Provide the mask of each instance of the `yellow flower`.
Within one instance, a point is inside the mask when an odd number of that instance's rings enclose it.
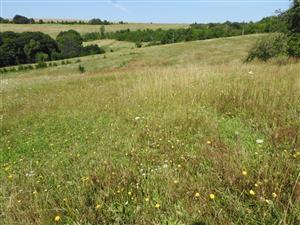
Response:
[[[177,167],[180,168],[181,168],[181,165],[179,163]]]
[[[273,198],[276,198],[277,196],[277,195],[274,191],[272,194]]]
[[[132,194],[132,192],[129,191],[128,194],[130,197]]]
[[[178,180],[174,180],[174,184],[178,184]]]
[[[100,203],[99,205],[98,203],[95,208],[98,209],[101,207]]]
[[[160,208],[160,204],[158,202],[155,206],[155,208]]]
[[[267,199],[265,201],[268,205],[269,203],[270,205],[271,201]]]
[[[215,199],[215,195],[214,194],[210,194],[209,196],[211,200],[214,200]]]
[[[197,191],[197,193],[195,193],[195,197],[200,197],[200,195]]]
[[[242,173],[243,176],[247,176],[247,171],[245,170],[243,170]]]
[[[253,185],[256,187],[260,186],[256,183]]]
[[[255,193],[253,190],[251,190],[249,191],[250,195],[253,195],[254,197]]]
[[[12,180],[13,179],[13,175],[9,175],[8,178],[10,180]]]
[[[145,201],[148,202],[149,202],[149,198],[145,198]]]
[[[60,215],[59,217],[58,215],[54,218],[55,222],[59,222],[60,220]]]
[[[31,192],[35,195],[37,194],[37,191],[35,191]]]
[[[207,144],[210,145],[211,143],[211,141],[207,141]]]

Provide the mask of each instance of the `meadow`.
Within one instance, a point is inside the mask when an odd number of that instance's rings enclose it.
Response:
[[[26,224],[170,224],[174,225],[235,224],[300,224],[300,64],[297,60],[274,59],[266,63],[259,62],[243,63],[248,51],[261,35],[245,36],[136,48],[128,43],[107,40],[97,43],[115,51],[101,55],[81,57],[81,62],[25,72],[17,72],[1,75],[1,111],[0,194],[0,225]],[[79,64],[85,67],[85,73],[80,73],[78,69]]]
[[[54,38],[62,31],[66,31],[72,29],[77,31],[82,34],[92,32],[99,32],[101,25],[73,24],[75,25],[65,24],[0,24],[1,32],[7,31],[20,32],[30,31],[35,32],[39,31],[48,34]],[[142,23],[129,23],[127,24],[120,24],[104,25],[106,32],[112,32],[120,30],[128,29],[132,30],[145,29],[167,29],[186,28],[190,26],[187,24],[174,24]]]

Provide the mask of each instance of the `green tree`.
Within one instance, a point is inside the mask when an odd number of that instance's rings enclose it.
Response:
[[[13,23],[18,24],[29,24],[30,22],[30,21],[27,17],[19,15],[15,15],[13,19]]]
[[[77,31],[73,30],[68,30],[70,31],[64,31],[59,33],[56,39],[58,44],[59,50],[60,48],[62,58],[68,58],[75,57],[80,55],[82,50],[82,39],[80,35]]]

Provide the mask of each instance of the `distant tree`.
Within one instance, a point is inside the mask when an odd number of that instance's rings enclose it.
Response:
[[[44,22],[41,18],[38,23],[40,24],[44,24]]]
[[[29,19],[29,24],[35,24],[35,20],[32,18]]]
[[[59,50],[60,48],[62,58],[68,58],[75,57],[80,55],[82,50],[82,39],[80,35],[77,31],[73,30],[68,30],[70,31],[64,31],[59,33],[56,39],[58,44]]]
[[[15,15],[13,19],[13,23],[18,24],[29,24],[30,22],[30,21],[27,17],[19,15]]]

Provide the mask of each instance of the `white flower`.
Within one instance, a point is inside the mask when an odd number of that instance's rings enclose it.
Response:
[[[135,117],[136,122],[137,121],[140,120],[140,117]]]
[[[262,139],[257,139],[256,142],[257,144],[261,144],[265,141]]]
[[[165,164],[164,163],[163,168],[167,169],[165,168],[168,168],[168,166],[169,165]]]
[[[34,172],[35,171],[31,171],[27,173],[26,172],[25,176],[30,177],[34,176],[35,175]]]

